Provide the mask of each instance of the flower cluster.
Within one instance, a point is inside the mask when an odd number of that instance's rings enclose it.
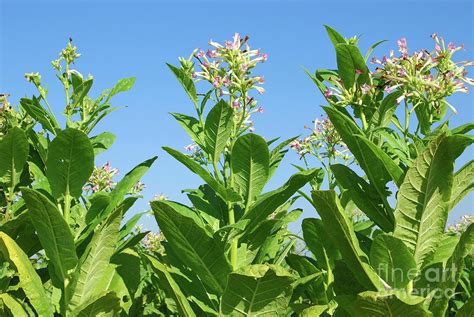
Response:
[[[232,40],[226,41],[222,44],[213,41],[209,41],[210,49],[204,50],[199,48],[194,50],[189,60],[185,60],[181,59],[181,63],[184,69],[191,73],[192,78],[197,82],[203,81],[210,83],[218,98],[228,97],[230,105],[235,109],[235,120],[239,127],[253,131],[253,125],[250,118],[253,113],[259,112],[263,112],[263,107],[260,106],[254,96],[251,96],[253,90],[262,95],[266,91],[262,86],[265,81],[264,76],[256,76],[252,75],[252,71],[259,63],[263,63],[268,60],[268,55],[264,53],[259,49],[251,49],[248,44],[249,37],[241,38],[240,34],[235,33]],[[190,62],[193,56],[197,61],[199,69],[194,70],[194,63]]]
[[[466,85],[474,85],[474,80],[467,77],[466,67],[470,66],[474,66],[473,62],[468,61],[454,62],[452,59],[454,54],[464,48],[464,45],[457,46],[451,42],[446,45],[444,39],[433,33],[432,37],[435,42],[435,47],[432,51],[424,50],[416,51],[410,56],[406,39],[402,38],[397,41],[400,56],[396,57],[394,52],[391,50],[389,57],[383,56],[380,60],[375,57],[371,58],[372,63],[378,65],[377,69],[373,74],[374,77],[380,80],[386,92],[390,93],[396,89],[400,90],[403,94],[397,100],[398,103],[405,99],[415,107],[422,106],[430,107],[439,112],[444,101],[455,113],[457,111],[443,98],[445,98],[457,92],[467,93],[468,89]]]
[[[164,237],[163,233],[159,232],[160,233],[149,232],[141,242],[142,246],[149,251],[153,253],[155,253],[164,254],[165,250],[162,244],[163,241],[165,241],[165,237]]]
[[[120,171],[116,168],[112,168],[109,162],[106,162],[103,166],[99,167],[95,167],[93,172],[89,180],[84,189],[93,193],[101,191],[108,192],[112,190],[116,184],[113,180],[114,176],[116,176]]]
[[[356,69],[356,83],[359,76],[368,75],[369,81],[361,85],[355,85],[351,87],[344,87],[342,80],[335,74],[328,77],[327,81],[331,86],[324,91],[324,95],[331,104],[342,106],[362,106],[378,100],[381,94],[389,94],[396,91],[400,91],[400,96],[397,100],[398,104],[404,100],[408,103],[413,105],[412,111],[417,107],[428,107],[429,112],[435,116],[440,114],[445,105],[449,106],[455,113],[456,109],[444,99],[457,92],[468,93],[467,85],[474,85],[474,80],[467,77],[466,67],[474,65],[471,61],[454,62],[452,58],[454,54],[463,49],[463,45],[457,46],[451,42],[446,45],[443,38],[433,33],[435,44],[434,50],[429,51],[424,49],[414,52],[410,55],[406,38],[402,38],[397,41],[399,55],[392,50],[387,57],[386,55],[379,59],[375,56],[371,58],[370,63],[376,66],[374,71],[364,75],[364,70]]]
[[[347,163],[351,158],[350,152],[345,144],[342,140],[329,118],[321,116],[321,118],[313,121],[314,125],[313,128],[305,127],[311,131],[311,134],[301,140],[296,140],[290,143],[290,147],[296,151],[297,151],[301,158],[309,154],[313,155],[321,161],[328,159],[332,164],[338,157]]]
[[[474,216],[466,215],[464,215],[460,220],[459,222],[448,226],[447,228],[447,232],[449,233],[456,234],[461,234],[466,231],[466,230],[470,224],[471,225],[474,221]]]

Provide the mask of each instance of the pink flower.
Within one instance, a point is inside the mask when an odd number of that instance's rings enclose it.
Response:
[[[382,65],[383,64],[387,63],[387,59],[385,55],[382,57],[381,63],[382,61]]]
[[[233,37],[233,48],[236,49],[240,48],[240,46],[241,38],[239,33],[235,33]]]
[[[196,72],[193,71],[192,74],[192,78],[196,78],[197,76]]]
[[[234,46],[232,41],[225,41],[225,45],[226,49],[232,50],[233,48],[234,50]]]
[[[289,144],[290,148],[291,148],[297,151],[300,151],[301,147],[301,145],[299,141],[297,140],[294,141]]]
[[[263,107],[261,106],[257,108],[257,112],[259,113],[263,113],[264,111]]]
[[[231,81],[229,77],[225,77],[223,81],[223,85],[226,87],[229,87],[231,85]]]
[[[235,109],[239,109],[241,106],[240,102],[238,100],[234,100],[232,103],[232,107]]]
[[[267,62],[268,57],[268,54],[264,53],[263,55],[262,53],[262,59],[261,60],[263,64],[266,60]]]
[[[363,84],[361,87],[362,92],[364,95],[369,93],[371,89],[371,86],[367,84]]]
[[[402,77],[406,75],[406,72],[404,68],[401,68],[399,69],[397,74]]]
[[[260,95],[261,93],[261,95],[265,93],[265,89],[262,87],[256,86],[255,88]]]
[[[406,38],[400,38],[397,42],[397,44],[399,48],[399,52],[402,53],[403,58],[408,56],[407,43]]]
[[[390,86],[386,86],[385,85],[384,90],[387,94],[390,94],[392,92],[392,88]]]
[[[324,93],[325,98],[330,98],[328,97],[332,96],[332,91],[328,88],[327,88]]]
[[[261,84],[265,83],[265,79],[264,76],[256,76],[258,77],[254,77],[254,78],[257,82]]]
[[[436,39],[437,39],[437,33],[433,33],[431,36],[431,38]]]
[[[252,133],[256,132],[255,131],[255,129],[253,126],[249,128],[249,132]]]
[[[196,144],[190,144],[186,146],[185,145],[185,150],[189,151],[193,151],[196,147]]]
[[[438,43],[437,45],[436,43],[435,50],[439,52],[441,49]]]
[[[199,52],[195,55],[199,58],[205,57],[204,56],[205,54],[203,50],[199,50]]]
[[[213,80],[213,86],[216,88],[220,87],[221,83],[221,78],[218,76],[216,76]]]
[[[217,57],[216,51],[214,50],[212,50],[208,49],[206,53],[206,56],[209,58],[213,58]]]
[[[377,56],[374,56],[372,57],[370,62],[373,64],[380,64],[381,62],[375,57]]]
[[[356,68],[355,73],[358,75],[360,75],[364,73],[363,70],[357,69]]]

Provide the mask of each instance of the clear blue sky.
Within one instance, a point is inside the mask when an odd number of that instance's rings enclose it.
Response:
[[[146,198],[133,211],[144,209],[153,195],[162,193],[174,200],[187,201],[180,189],[196,187],[201,181],[160,149],[165,145],[181,149],[190,142],[181,127],[169,116],[168,112],[192,113],[192,106],[178,84],[165,66],[165,62],[177,63],[177,56],[187,56],[195,47],[204,47],[210,38],[220,41],[230,38],[234,32],[249,34],[251,47],[261,48],[269,54],[269,61],[259,67],[259,73],[265,76],[267,93],[260,98],[266,112],[255,117],[256,131],[268,139],[279,136],[285,138],[304,133],[303,126],[321,114],[320,106],[324,101],[302,69],[330,68],[335,66],[335,54],[322,25],[331,25],[346,36],[361,35],[360,45],[364,50],[379,39],[389,40],[376,50],[375,54],[382,54],[395,47],[397,38],[406,37],[410,49],[432,48],[430,34],[436,32],[454,43],[464,43],[467,50],[458,54],[458,58],[474,60],[473,21],[473,1],[286,1],[202,1],[76,1],[21,1],[0,0],[0,91],[12,94],[10,101],[15,105],[22,96],[30,96],[34,91],[22,76],[27,72],[40,72],[48,89],[53,106],[58,112],[63,108],[63,96],[49,64],[71,36],[82,55],[75,67],[85,75],[92,73],[95,79],[93,93],[98,94],[122,77],[137,76],[137,83],[133,90],[115,99],[115,104],[128,106],[112,114],[97,132],[107,130],[117,134],[117,141],[110,151],[98,158],[99,163],[108,160],[124,174],[136,164],[154,155],[159,155],[159,159],[144,179],[148,187],[144,194]],[[458,108],[460,114],[451,121],[455,125],[474,121],[473,93],[452,98],[451,102]],[[289,163],[298,163],[297,154],[291,153],[281,166],[269,188],[282,183],[294,170]],[[474,211],[472,199],[468,199],[451,215],[451,219]],[[303,204],[306,217],[316,215],[311,208]],[[154,228],[154,219],[145,219],[145,227]],[[473,156],[473,150],[463,155],[462,162]]]

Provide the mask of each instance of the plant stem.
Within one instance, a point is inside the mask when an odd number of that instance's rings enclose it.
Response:
[[[408,104],[405,99],[405,119],[404,136],[404,137],[406,141],[408,136],[409,122],[409,118],[410,114],[409,113]]]
[[[365,114],[361,109],[360,115],[362,123],[363,130],[366,130],[367,128],[367,123]]]
[[[71,197],[69,193],[69,189],[67,187],[66,192],[66,193],[64,197],[64,211],[63,215],[67,223],[69,223],[70,212],[71,204]]]

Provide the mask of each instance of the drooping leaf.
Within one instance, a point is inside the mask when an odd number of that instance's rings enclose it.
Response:
[[[232,190],[227,188],[212,177],[212,175],[196,162],[189,157],[182,153],[168,147],[163,147],[163,149],[193,172],[203,179],[210,187],[226,201],[237,201],[242,200],[240,196]]]
[[[395,212],[395,217],[397,225],[394,232],[394,236],[402,240],[408,247],[414,256],[418,269],[423,266],[425,259],[433,253],[441,238],[445,228],[450,204],[453,179],[454,160],[461,154],[465,147],[472,142],[469,138],[459,135],[447,136],[443,134],[431,142],[425,150],[417,157],[412,166],[408,171],[398,193],[397,206]]]
[[[407,295],[403,294],[399,296],[390,293],[380,294],[376,292],[368,291],[359,294],[354,308],[356,316],[365,317],[407,316],[414,317],[429,317],[433,315],[424,308],[424,304],[425,298],[412,296],[406,298]]]
[[[269,177],[269,166],[270,162],[268,146],[265,140],[261,137],[255,134],[245,134],[237,139],[232,149],[231,162],[231,169],[233,177],[233,184],[239,194],[243,196],[247,206],[252,202],[253,202],[263,189]]]
[[[78,261],[75,249],[74,240],[68,225],[55,205],[45,196],[38,191],[26,188],[21,188],[22,194],[28,209],[30,219],[36,230],[39,239],[52,266],[57,278],[59,278],[59,287],[64,287],[64,282],[68,275],[68,271],[74,269]]]
[[[215,164],[220,160],[220,155],[224,149],[232,131],[233,119],[233,109],[225,101],[221,100],[211,109],[206,119],[204,131],[206,151],[210,156]]]
[[[39,316],[52,317],[54,310],[47,295],[40,278],[33,267],[28,257],[15,242],[7,235],[3,232],[0,232],[0,251],[2,254],[4,259],[8,261],[15,269],[19,278],[19,285],[23,290],[30,303],[33,307]]]
[[[333,244],[337,246],[340,251],[342,258],[359,282],[362,285],[367,289],[383,289],[383,285],[373,269],[370,265],[366,254],[361,249],[351,223],[348,218],[339,201],[335,192],[331,190],[327,191],[318,190],[312,192],[313,202],[322,220],[325,227],[329,233]]]
[[[240,269],[230,274],[226,289],[222,297],[220,311],[222,316],[255,316],[259,315],[280,316],[287,316],[287,311],[292,291],[291,284],[293,281],[293,277],[281,267],[272,265],[251,265]]]
[[[46,164],[46,174],[51,186],[53,197],[58,198],[67,195],[77,198],[82,194],[82,190],[84,185],[88,180],[94,168],[94,153],[92,145],[87,135],[79,130],[68,128],[59,133],[49,146],[48,152],[48,156]]]
[[[167,238],[169,244],[175,253],[180,255],[184,263],[198,275],[202,282],[208,289],[208,291],[218,294],[222,294],[227,280],[227,275],[231,272],[231,267],[225,256],[224,245],[221,241],[215,239],[193,218],[194,212],[179,208],[171,203],[164,201],[152,201],[151,206],[155,213],[155,217],[161,230]]]
[[[29,155],[29,147],[28,140],[23,130],[17,127],[13,127],[0,141],[0,182],[6,184],[8,188],[13,189],[19,183],[20,177]]]
[[[370,252],[370,260],[371,264],[382,278],[391,286],[396,289],[403,289],[410,281],[410,272],[416,270],[416,264],[412,254],[403,242],[399,239],[390,235],[384,234],[377,235],[372,244]]]

